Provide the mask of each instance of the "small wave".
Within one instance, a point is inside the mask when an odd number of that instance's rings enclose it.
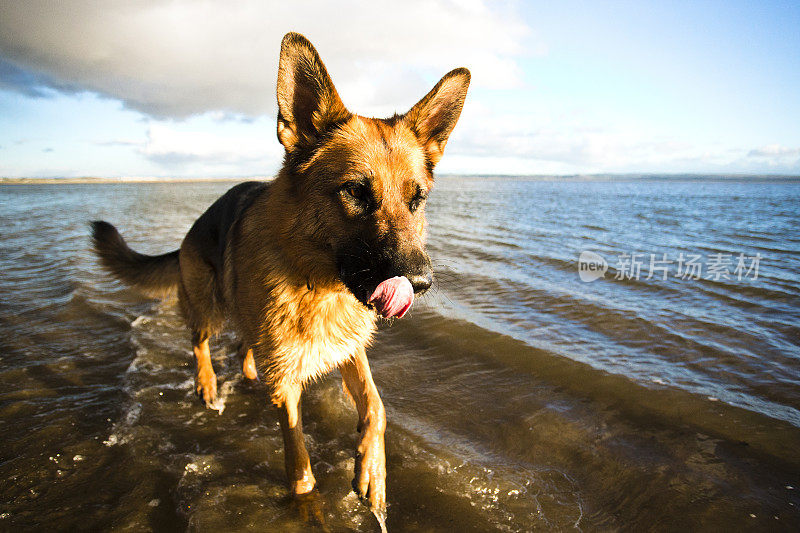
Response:
[[[131,430],[139,419],[142,411],[142,403],[131,403],[124,410],[122,418],[113,425],[112,430],[107,439],[103,441],[104,445],[110,447],[125,444],[131,439]]]
[[[413,468],[415,463],[422,463],[427,471],[435,473],[434,486],[443,495],[464,499],[483,516],[491,518],[496,528],[514,530],[526,524],[536,524],[551,529],[571,526],[579,528],[584,514],[583,501],[576,483],[565,473],[557,469],[522,463],[476,447],[476,443],[449,432],[441,427],[434,428],[408,413],[398,414],[392,419],[408,432],[399,438],[408,466]]]
[[[141,315],[131,322],[131,327],[133,328],[137,328],[148,323],[150,320],[149,318],[143,315]]]

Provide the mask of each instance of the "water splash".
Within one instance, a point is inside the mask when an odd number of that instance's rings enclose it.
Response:
[[[220,386],[217,397],[213,403],[208,406],[209,409],[218,411],[218,414],[221,415],[225,409],[228,396],[234,388],[235,384],[240,380],[238,376],[225,382]]]
[[[372,508],[371,511],[377,520],[380,527],[382,533],[388,533],[388,530],[386,524],[387,513],[385,508],[378,509]]]

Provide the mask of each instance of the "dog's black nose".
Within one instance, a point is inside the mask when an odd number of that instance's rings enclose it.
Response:
[[[421,275],[413,275],[408,277],[411,284],[415,293],[422,292],[430,288],[433,280],[432,273],[428,272],[428,273]]]

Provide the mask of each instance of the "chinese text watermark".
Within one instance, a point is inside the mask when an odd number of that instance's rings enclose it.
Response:
[[[763,257],[758,253],[750,257],[743,253],[736,254],[719,252],[704,255],[680,252],[676,257],[665,253],[639,253],[634,252],[618,254],[611,266],[614,272],[613,279],[620,280],[666,280],[671,277],[686,280],[708,280],[712,281],[733,280],[757,280],[760,262]],[[584,251],[579,255],[578,268],[581,281],[589,282],[605,277],[610,265],[605,258],[594,252]]]

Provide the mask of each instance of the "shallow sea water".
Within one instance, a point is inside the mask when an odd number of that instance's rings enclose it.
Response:
[[[368,356],[387,410],[388,531],[675,530],[799,530],[800,520],[800,183],[649,180],[585,181],[441,177],[428,203],[429,247],[437,275],[436,287],[415,304],[406,319],[383,325]],[[310,387],[304,397],[304,427],[320,494],[302,503],[286,497],[281,433],[263,385],[243,379],[234,336],[224,333],[212,346],[225,407],[222,413],[205,409],[192,393],[194,366],[187,333],[173,302],[148,300],[103,275],[89,251],[87,220],[104,219],[116,224],[133,248],[149,254],[174,250],[193,221],[230,183],[82,185],[0,185],[0,530],[308,531],[380,531],[376,520],[351,492],[356,414],[342,394],[337,372]],[[601,255],[609,265],[604,277],[588,283],[579,279],[578,258],[585,250]],[[701,280],[675,277],[679,254],[699,256],[704,268]],[[706,279],[713,254],[729,254],[728,279]],[[758,275],[739,278],[733,271],[739,254],[749,260],[759,254]],[[650,254],[673,261],[666,281],[659,273],[648,279]],[[639,276],[630,275],[622,254],[636,254],[644,262]]]

